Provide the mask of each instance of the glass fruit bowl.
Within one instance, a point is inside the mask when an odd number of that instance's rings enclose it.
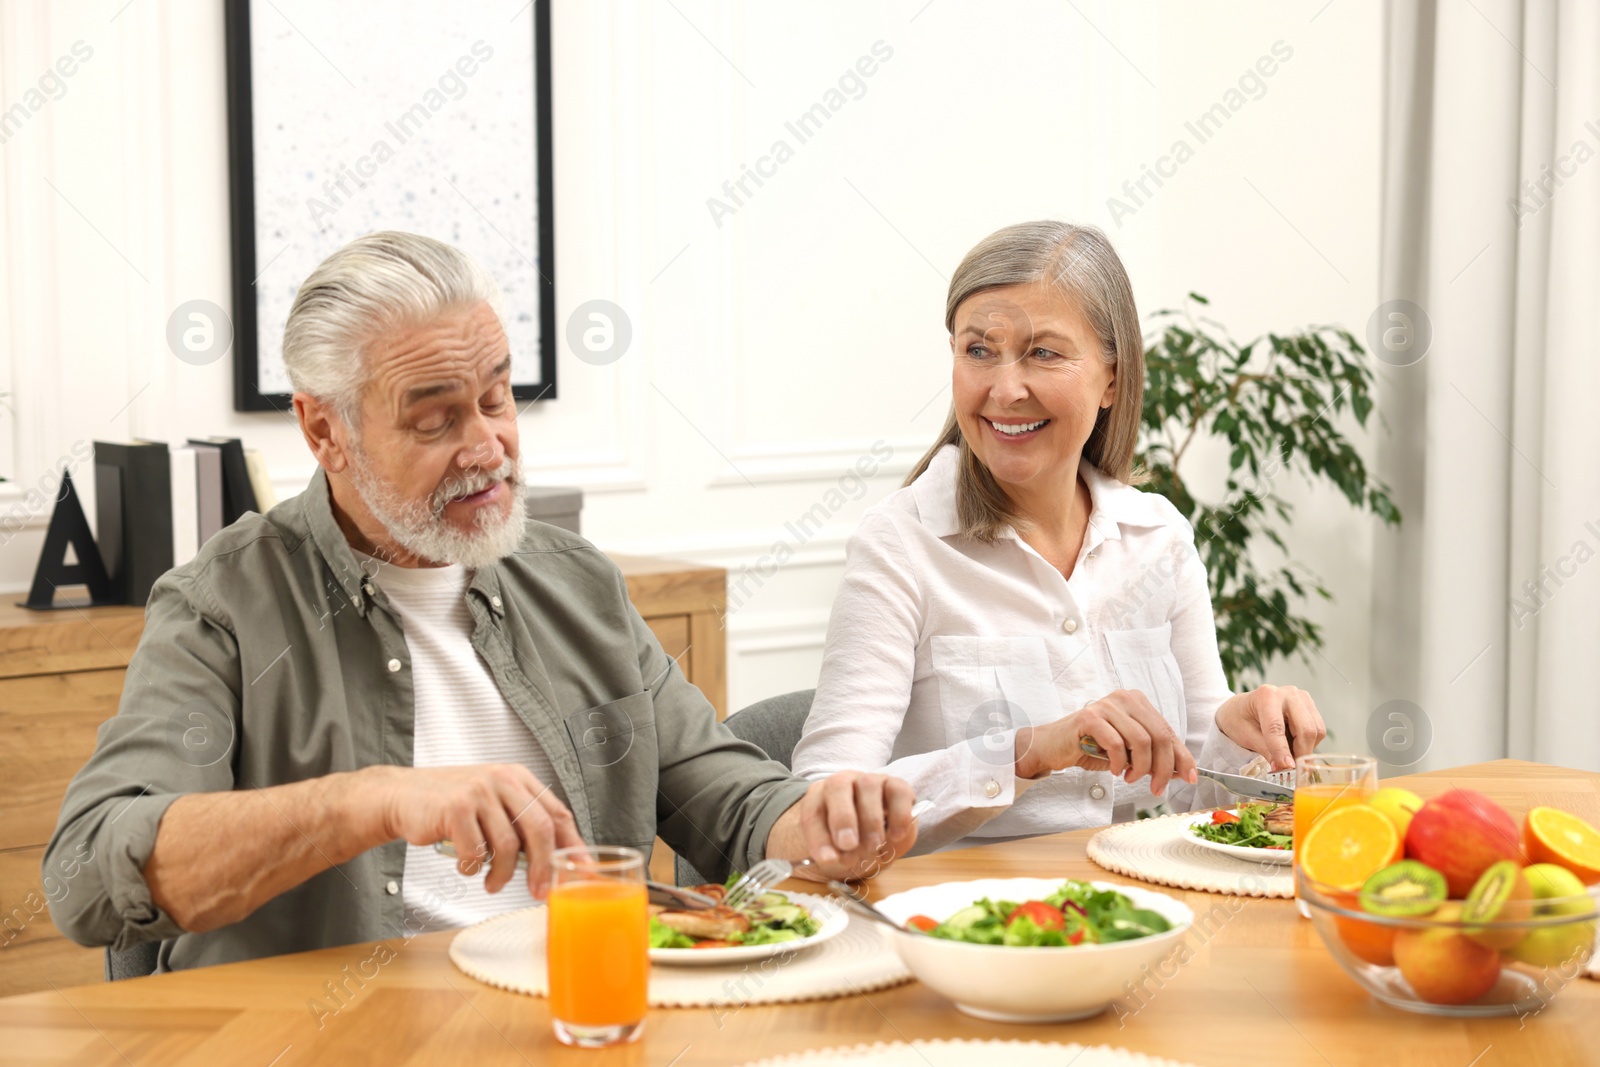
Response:
[[[1525,880],[1496,907],[1493,921],[1471,921],[1460,899],[1422,904],[1435,910],[1423,915],[1377,914],[1367,908],[1358,892],[1318,883],[1296,867],[1297,894],[1309,907],[1316,931],[1342,968],[1381,1002],[1407,1011],[1456,1017],[1523,1016],[1539,1013],[1567,983],[1581,977],[1595,951],[1596,929],[1600,922],[1600,884],[1586,887],[1567,870],[1547,864],[1519,869]]]

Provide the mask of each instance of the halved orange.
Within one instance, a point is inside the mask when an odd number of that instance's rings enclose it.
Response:
[[[1295,862],[1310,879],[1323,885],[1345,890],[1357,890],[1371,875],[1399,858],[1403,851],[1403,842],[1392,820],[1380,810],[1365,804],[1355,804],[1326,812],[1311,827],[1295,854]]]
[[[1523,845],[1531,863],[1554,863],[1568,869],[1587,885],[1600,884],[1600,830],[1570,812],[1550,807],[1535,807],[1528,812],[1523,826]]]

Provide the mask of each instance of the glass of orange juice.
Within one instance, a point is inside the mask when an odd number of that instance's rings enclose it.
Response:
[[[594,845],[556,850],[552,855],[552,878],[548,901],[546,956],[550,1006],[556,1038],[568,1045],[596,1048],[634,1041],[642,1034],[647,1008],[649,934],[644,855],[636,849]]]
[[[1357,755],[1310,754],[1297,757],[1295,765],[1296,778],[1292,841],[1297,867],[1302,843],[1311,826],[1327,812],[1365,801],[1377,791],[1377,761],[1374,757]],[[1297,879],[1297,904],[1302,915],[1309,918],[1309,907],[1302,901],[1298,901],[1298,883]]]

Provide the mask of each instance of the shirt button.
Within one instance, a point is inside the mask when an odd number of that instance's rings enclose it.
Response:
[[[398,893],[400,888],[398,882],[394,880],[391,880],[386,883],[385,890],[387,894],[394,895]]]
[[[999,795],[1001,790],[999,784],[991,778],[984,786],[984,793],[987,798],[993,798]]]
[[[1103,785],[1096,783],[1090,788],[1089,793],[1092,799],[1097,800],[1103,799],[1106,791]]]
[[[360,595],[356,595],[352,597],[352,602],[353,606],[359,609],[362,605],[362,599]]]
[[[402,664],[400,660],[392,658],[387,662],[387,667],[390,672],[399,672],[402,668]]]
[[[502,607],[502,599],[498,596],[492,596],[490,602],[494,608],[499,609]]]
[[[1063,621],[1062,626],[1063,631],[1068,634],[1073,634],[1078,627],[1077,619],[1069,617]]]

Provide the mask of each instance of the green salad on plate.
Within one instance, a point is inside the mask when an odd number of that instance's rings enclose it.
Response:
[[[768,891],[737,909],[721,904],[713,908],[698,910],[676,910],[652,906],[649,924],[649,946],[653,949],[704,949],[760,946],[801,940],[817,934],[823,925],[807,908],[780,892]],[[740,875],[735,871],[724,885],[708,884],[693,887],[695,892],[721,902]]]
[[[1212,821],[1195,823],[1191,829],[1196,836],[1213,842],[1235,846],[1280,850],[1292,850],[1292,805],[1243,804],[1236,812],[1221,810],[1212,813]]]

